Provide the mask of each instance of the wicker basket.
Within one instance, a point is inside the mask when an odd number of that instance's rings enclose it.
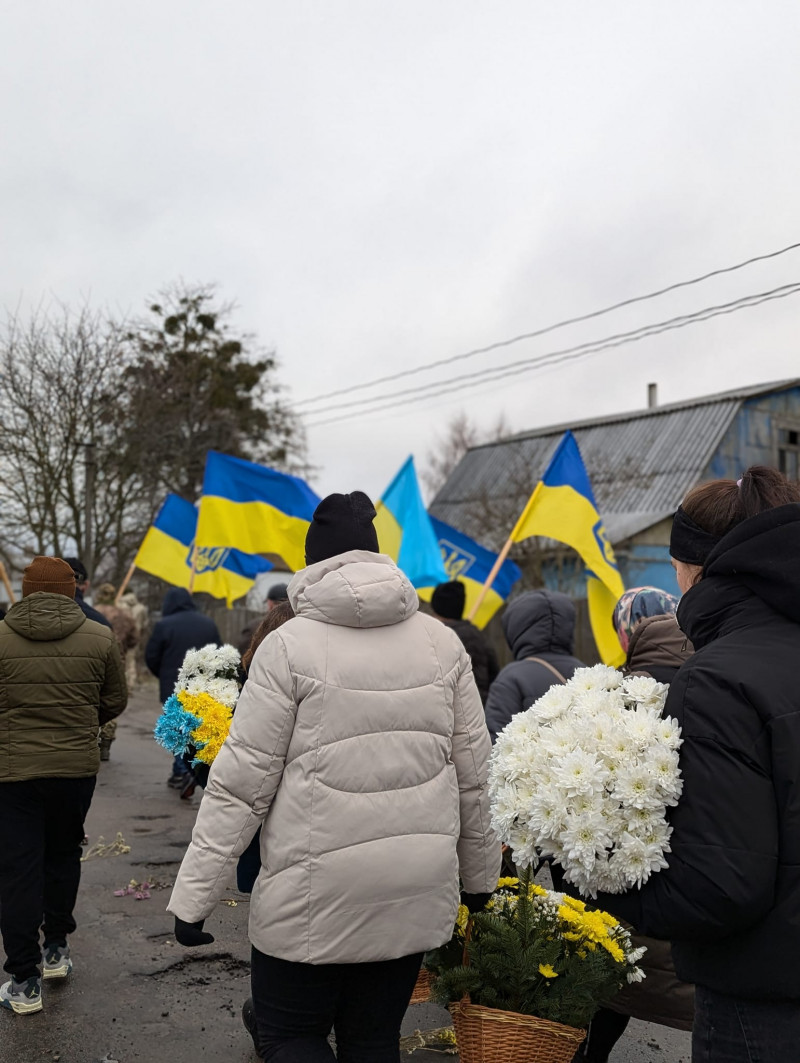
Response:
[[[450,1005],[461,1063],[570,1063],[586,1035],[586,1031],[533,1016],[475,1005],[466,998]]]
[[[430,1001],[431,988],[434,976],[430,971],[421,966],[409,1004],[417,1004],[426,1003]]]

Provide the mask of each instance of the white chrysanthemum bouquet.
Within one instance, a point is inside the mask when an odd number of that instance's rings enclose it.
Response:
[[[678,803],[682,788],[679,766],[680,728],[672,718],[661,716],[668,687],[647,677],[628,677],[607,666],[578,669],[569,683],[554,686],[529,709],[516,715],[498,737],[491,759],[489,778],[493,827],[503,841],[511,847],[518,866],[537,866],[540,858],[551,858],[562,866],[566,879],[587,896],[596,896],[597,892],[618,893],[645,882],[653,872],[665,868],[671,829],[666,820],[666,809]]]

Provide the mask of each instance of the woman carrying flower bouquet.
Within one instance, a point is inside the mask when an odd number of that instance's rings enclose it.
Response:
[[[647,948],[640,965],[645,973],[644,981],[627,986],[593,1017],[588,1037],[576,1059],[594,1063],[606,1063],[614,1046],[625,1031],[631,1017],[685,1031],[692,1030],[694,1013],[694,987],[681,981],[677,977],[671,955],[670,943],[636,934],[633,945]],[[619,599],[613,613],[613,622],[627,659],[622,669],[625,675],[648,676],[667,685],[673,681],[679,669],[691,656],[693,648],[679,627],[675,615],[679,600],[659,588],[646,586],[629,589]],[[613,913],[615,903],[608,901]]]
[[[679,670],[668,695],[666,710],[682,727],[680,765],[684,781],[683,795],[671,816],[673,831],[668,869],[652,876],[641,890],[618,896],[599,895],[597,903],[630,920],[642,932],[670,940],[678,977],[696,984],[692,1063],[787,1063],[800,1058],[800,689],[797,678],[800,635],[800,489],[773,469],[755,466],[738,480],[717,480],[693,488],[674,518],[670,550],[683,594],[676,616],[682,629],[695,646],[695,655]]]
[[[224,891],[228,873],[261,825],[261,867],[251,899],[252,988],[260,1051],[265,1060],[355,1063],[398,1063],[399,1029],[425,952],[450,940],[459,902],[458,874],[469,893],[489,894],[497,884],[501,849],[490,827],[487,777],[490,742],[468,655],[453,632],[420,611],[415,589],[389,558],[379,554],[372,503],[361,492],[328,496],[317,507],[306,538],[307,568],[294,575],[287,594],[296,615],[264,641],[254,655],[228,737],[214,762],[192,837],[169,904],[181,944],[198,945],[214,941],[202,928]],[[333,1028],[337,1039],[337,1057],[326,1040]]]

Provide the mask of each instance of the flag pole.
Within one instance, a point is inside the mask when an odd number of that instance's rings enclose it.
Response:
[[[16,600],[4,563],[0,560],[0,579],[4,585],[8,595],[10,604],[14,604]]]
[[[535,488],[508,538],[490,571],[474,605],[467,619],[471,622],[477,614],[494,582],[500,569],[505,561],[512,545],[516,541],[515,536],[527,517],[542,486],[541,480]]]
[[[113,604],[118,605],[123,594],[124,594],[136,568],[136,562],[135,559],[130,565],[115,597]]]

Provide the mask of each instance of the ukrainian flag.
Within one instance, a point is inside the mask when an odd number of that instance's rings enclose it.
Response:
[[[375,506],[377,514],[374,520],[381,552],[391,556],[415,587],[426,587],[447,581],[448,577],[443,562],[436,534],[423,502],[414,466],[413,457],[409,457]]]
[[[598,511],[588,475],[572,432],[566,431],[541,481],[536,487],[512,533],[511,540],[516,543],[535,535],[550,538],[572,547],[581,557],[587,568],[587,592],[590,621],[599,653],[605,664],[617,666],[623,663],[625,658],[612,622],[613,609],[624,589],[613,551]]]
[[[305,538],[314,511],[320,500],[313,490],[301,479],[255,463],[210,450],[207,455],[197,529],[197,542],[200,547],[230,547],[247,554],[277,555],[292,572],[305,567]]]
[[[268,560],[232,549],[216,547],[194,548],[194,541],[198,515],[195,506],[175,494],[169,494],[144,538],[134,561],[136,567],[174,585],[189,589],[192,579],[193,555],[195,572],[192,590],[225,599],[229,607],[251,589],[259,572],[269,571],[273,566]]]
[[[437,538],[448,580],[458,580],[464,584],[466,593],[464,616],[469,617],[498,556],[448,524],[430,517]],[[515,562],[507,559],[500,568],[477,613],[471,620],[479,628],[484,628],[510,595],[511,590],[522,574]],[[421,588],[418,595],[426,601],[430,601],[434,587]]]

